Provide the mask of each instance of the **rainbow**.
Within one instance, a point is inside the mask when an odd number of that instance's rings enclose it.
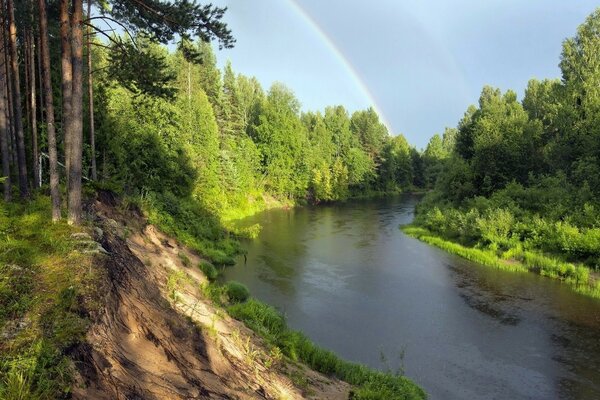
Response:
[[[390,134],[394,134],[394,133],[389,122],[382,111],[370,90],[351,63],[335,43],[309,13],[302,8],[295,0],[288,0],[288,2],[295,13],[301,17],[314,31],[331,51],[335,57],[345,69],[360,91],[364,94],[379,117],[380,121],[385,125]]]

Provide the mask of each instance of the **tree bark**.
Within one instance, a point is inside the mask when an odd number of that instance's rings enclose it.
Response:
[[[36,78],[35,41],[33,29],[29,31],[29,66],[30,70],[29,75],[30,93],[30,109],[31,113],[30,120],[31,124],[32,146],[32,164],[34,188],[40,188],[39,169],[39,161],[38,142],[37,119],[36,90]],[[33,6],[32,8],[31,7],[33,13]]]
[[[69,18],[69,0],[60,0],[60,26],[61,48],[62,86],[62,124],[65,165],[67,181],[67,189],[69,182],[69,174],[71,162],[70,160],[72,131],[72,125],[73,121],[72,114],[72,69],[71,28]]]
[[[42,60],[42,69],[45,103],[47,127],[49,162],[50,187],[52,207],[52,220],[57,221],[61,218],[58,164],[54,112],[54,108],[51,79],[50,58],[48,39],[48,33],[46,7],[45,0],[38,0],[38,4],[40,21],[40,52]]]
[[[20,194],[22,198],[28,197],[29,193],[28,189],[27,172],[25,150],[23,126],[21,106],[21,93],[17,53],[17,35],[14,11],[14,4],[13,0],[7,0],[9,23],[10,64],[11,64],[13,96],[14,119],[15,133],[16,139],[19,186]]]
[[[30,57],[29,54],[30,50],[29,33],[29,27],[24,27],[23,42],[21,46],[22,61],[24,74],[24,89],[25,87],[24,99],[26,128],[24,127],[25,146],[28,146],[27,140],[30,140],[31,129],[32,125],[31,123],[30,92],[30,84],[29,75],[30,71],[29,64]],[[29,164],[28,159],[25,165]]]
[[[69,224],[77,225],[81,222],[82,212],[82,156],[83,134],[83,111],[82,107],[83,93],[83,0],[73,0],[73,10],[71,22],[72,34],[71,40],[72,54],[72,72],[73,76],[72,93],[72,130],[69,178],[69,183],[68,220]]]
[[[3,64],[6,82],[5,88],[6,94],[6,102],[8,122],[7,125],[7,133],[9,156],[9,163],[11,166],[11,172],[16,176],[15,172],[16,166],[16,149],[14,135],[13,101],[11,78],[10,58],[9,54],[8,27],[8,19],[6,15],[2,15],[2,20],[3,42],[4,66]],[[2,5],[2,9],[5,9],[4,1],[0,0],[0,4]]]
[[[95,145],[95,135],[94,112],[93,83],[92,60],[92,51],[91,46],[92,32],[90,27],[88,25],[87,32],[87,56],[88,78],[88,96],[89,118],[89,134],[91,153],[91,177],[95,182],[97,179],[96,152]],[[92,0],[87,0],[87,18],[91,18],[91,6]]]
[[[11,198],[10,160],[9,157],[8,138],[7,93],[6,87],[7,85],[6,70],[4,66],[7,61],[4,49],[0,53],[0,63],[2,64],[0,68],[0,154],[2,158],[2,176],[4,177],[3,188],[4,200],[8,202]],[[4,21],[0,21],[0,44],[4,45]],[[4,10],[4,5],[0,0],[0,9]]]

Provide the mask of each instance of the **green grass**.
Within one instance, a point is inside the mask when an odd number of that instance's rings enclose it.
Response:
[[[401,227],[404,233],[456,255],[483,265],[515,272],[523,272],[527,271],[551,278],[560,280],[577,292],[595,298],[600,298],[600,281],[595,281],[590,277],[589,268],[582,265],[577,265],[552,257],[532,251],[524,251],[519,248],[512,248],[500,255],[496,251],[465,246],[440,237],[426,229],[415,225],[407,225]]]
[[[355,386],[351,399],[379,399],[383,400],[408,399],[426,399],[426,393],[411,381],[405,377],[373,370],[362,365],[348,362],[341,359],[332,352],[321,348],[312,343],[306,336],[299,332],[289,329],[283,316],[274,308],[251,298],[246,302],[232,305],[227,308],[230,315],[244,323],[264,338],[272,345],[280,348],[284,355],[295,361],[303,362],[311,368],[326,375],[336,377]]]
[[[97,280],[90,256],[77,251],[75,241],[69,236],[75,231],[64,222],[53,224],[50,220],[50,205],[47,197],[37,197],[25,204],[9,204],[0,202],[0,334],[4,336],[0,342],[0,399],[57,399],[70,397],[72,373],[67,351],[83,339],[88,326],[87,313],[93,307],[92,300]]]
[[[199,202],[191,198],[180,198],[168,193],[166,194],[148,194],[140,204],[148,218],[148,222],[155,225],[165,233],[176,238],[186,246],[219,265],[231,265],[235,263],[234,256],[240,252],[239,243],[234,236],[222,226],[218,216],[213,214],[202,207]]]

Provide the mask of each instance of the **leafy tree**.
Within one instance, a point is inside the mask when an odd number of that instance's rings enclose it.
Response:
[[[258,146],[262,159],[262,169],[265,176],[267,188],[275,194],[280,196],[291,197],[300,196],[308,186],[308,172],[304,162],[307,139],[306,131],[299,118],[300,104],[291,91],[281,83],[275,83],[269,91],[265,100],[261,106],[257,124],[252,129],[252,135]]]
[[[387,129],[384,124],[380,122],[377,114],[373,108],[370,108],[365,111],[356,111],[352,116],[350,123],[350,129],[359,139],[362,147],[369,156],[375,161],[382,149],[388,134]]]

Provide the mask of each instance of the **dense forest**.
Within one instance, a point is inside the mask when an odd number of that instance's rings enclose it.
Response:
[[[559,65],[563,79],[530,80],[522,101],[518,101],[516,93],[486,86],[482,90],[478,105],[469,107],[455,129],[447,129],[443,136],[434,135],[423,154],[425,183],[432,190],[420,205],[416,223],[429,231],[412,231],[418,236],[426,237],[440,246],[487,263],[509,268],[516,262],[536,272],[570,282],[579,290],[596,296],[600,295],[600,287],[590,272],[598,271],[600,264],[600,10],[596,10],[578,29],[575,36],[564,41]],[[431,238],[430,233],[480,251],[476,253]]]
[[[165,9],[143,12],[127,2],[87,4],[87,15],[79,3],[72,11],[63,2],[5,2],[3,15],[4,65],[0,77],[3,83],[2,119],[4,199],[10,201],[18,190],[20,198],[51,194],[55,221],[66,213],[70,223],[78,224],[82,217],[82,189],[108,188],[144,206],[153,221],[187,239],[222,262],[231,249],[208,249],[222,233],[220,227],[226,221],[248,215],[275,203],[318,203],[408,190],[422,182],[421,156],[401,135],[391,136],[372,108],[351,113],[340,105],[313,112],[303,112],[299,101],[285,84],[275,83],[266,91],[255,78],[236,73],[229,63],[220,71],[210,40],[214,39],[220,48],[232,47],[236,41],[221,20],[225,9],[178,4],[179,9],[150,2]],[[167,12],[178,17],[175,22],[162,15]],[[193,15],[201,24],[186,16]]]
[[[137,16],[125,14],[131,10],[99,9],[99,16],[81,16],[87,21],[101,20],[120,28],[122,37],[84,21],[88,43],[83,46],[81,57],[87,60],[73,78],[73,85],[87,87],[71,104],[66,100],[63,71],[58,31],[58,18],[50,19],[49,32],[49,60],[51,91],[55,99],[56,132],[48,132],[50,113],[44,90],[37,87],[44,81],[39,45],[38,13],[31,3],[21,1],[12,12],[23,17],[5,21],[5,29],[13,25],[17,36],[4,35],[14,39],[16,69],[4,71],[2,78],[8,81],[5,112],[20,113],[21,118],[7,118],[4,123],[8,154],[5,164],[5,197],[9,200],[13,185],[18,185],[21,197],[27,197],[32,190],[48,188],[51,169],[44,157],[56,146],[59,183],[68,187],[62,164],[69,168],[80,157],[76,149],[73,160],[68,159],[70,105],[79,103],[83,110],[75,110],[82,135],[81,175],[86,182],[101,182],[127,194],[174,196],[197,201],[210,210],[217,211],[239,208],[254,197],[266,194],[282,200],[319,202],[345,199],[349,197],[409,189],[412,185],[419,156],[401,135],[391,136],[372,108],[350,114],[343,106],[328,107],[321,112],[301,112],[301,105],[289,88],[278,82],[266,91],[256,79],[235,73],[231,65],[218,70],[212,46],[201,37],[194,41],[187,35],[177,40],[177,50],[169,51],[165,45],[176,32],[150,34],[134,26]],[[51,1],[48,12],[52,17],[64,11]],[[124,22],[114,21],[118,12],[123,14]],[[228,35],[223,44],[232,45],[233,41]],[[7,50],[5,56],[12,61],[13,53]]]

